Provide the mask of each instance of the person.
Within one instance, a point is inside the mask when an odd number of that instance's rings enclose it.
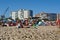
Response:
[[[20,23],[18,21],[17,28],[20,28]]]
[[[17,21],[17,28],[23,28],[23,26],[21,20]]]

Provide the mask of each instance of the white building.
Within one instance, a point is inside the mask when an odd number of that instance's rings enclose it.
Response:
[[[31,15],[30,10],[24,10],[24,18],[29,18],[31,16],[30,13]]]
[[[26,18],[33,17],[33,11],[32,10],[20,9],[20,10],[16,12],[12,12],[12,15],[11,13],[12,19],[16,20],[15,19],[18,17],[21,21],[22,20]]]
[[[20,19],[24,19],[24,14],[23,9],[20,9],[18,12],[18,18]]]
[[[14,19],[14,21],[17,17],[17,12],[12,12],[11,15],[12,19]]]
[[[33,14],[32,10],[20,9],[18,12],[18,17],[19,19],[23,19],[28,18],[33,16]]]

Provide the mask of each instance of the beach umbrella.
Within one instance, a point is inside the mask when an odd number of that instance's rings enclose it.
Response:
[[[56,22],[59,28],[60,28],[60,23],[59,14],[57,14],[57,18]]]

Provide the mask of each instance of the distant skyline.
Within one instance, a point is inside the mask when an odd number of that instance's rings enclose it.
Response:
[[[20,9],[24,9],[33,10],[33,13],[36,14],[43,11],[45,12],[52,13],[60,13],[60,0],[0,0],[0,15],[3,14],[7,7],[9,7],[9,9],[6,14],[6,18],[7,17],[11,16],[9,15],[11,12],[12,11],[16,11]]]

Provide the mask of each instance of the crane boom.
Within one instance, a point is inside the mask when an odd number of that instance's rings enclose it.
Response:
[[[5,15],[9,8],[9,6],[5,11],[3,15]]]
[[[2,20],[4,17],[5,19],[5,15],[9,8],[9,6],[5,11],[3,15],[1,15]]]

